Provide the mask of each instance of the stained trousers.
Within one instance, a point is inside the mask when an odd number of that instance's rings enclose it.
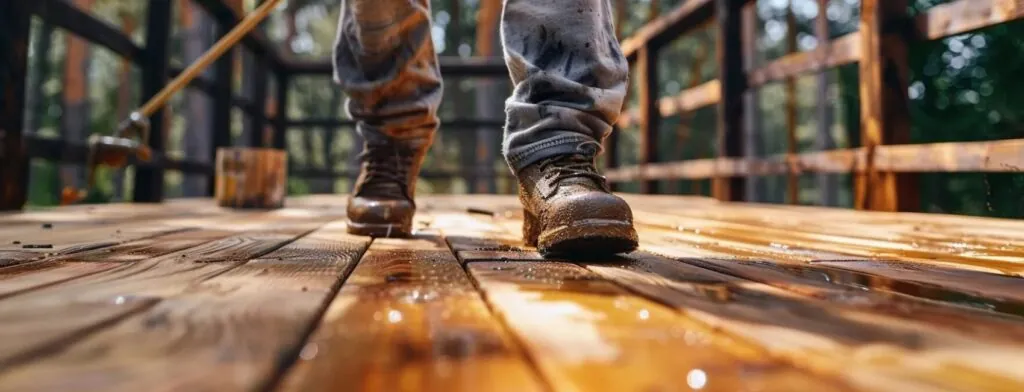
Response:
[[[500,28],[504,56],[514,88],[505,103],[506,120],[502,146],[502,154],[513,173],[529,165],[554,156],[575,153],[595,155],[600,153],[600,143],[609,134],[621,111],[628,83],[628,65],[622,53],[612,25],[612,10],[609,0],[504,0]],[[429,145],[439,124],[437,109],[442,100],[443,84],[431,34],[432,23],[429,0],[343,0],[334,56],[334,80],[346,94],[345,110],[357,123],[357,132],[368,142],[407,143],[414,147]]]

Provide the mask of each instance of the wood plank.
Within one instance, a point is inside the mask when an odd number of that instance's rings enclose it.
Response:
[[[637,62],[636,71],[638,81],[639,109],[640,113],[639,122],[640,129],[639,142],[639,165],[643,166],[659,161],[658,139],[661,122],[660,114],[657,102],[660,89],[658,71],[658,49],[648,44],[640,49]],[[658,183],[654,181],[643,181],[640,185],[640,193],[658,193]]]
[[[863,0],[861,5],[860,26],[858,33],[861,43],[861,59],[859,66],[861,133],[860,141],[870,157],[878,146],[905,144],[911,141],[910,126],[911,122],[908,90],[909,71],[907,47],[907,38],[897,29],[889,27],[899,20],[907,18],[908,0]],[[868,158],[866,172],[855,175],[854,206],[858,209],[894,211],[916,211],[920,202],[915,176],[881,171],[874,166],[875,160]]]
[[[695,29],[704,24],[711,21],[714,14],[713,0],[689,0],[679,5],[669,12],[642,26],[628,38],[621,42],[621,48],[624,55],[627,59],[635,57],[648,43],[677,37],[689,30]]]
[[[857,62],[860,57],[860,46],[861,42],[857,33],[851,33],[835,39],[828,45],[822,46],[810,51],[787,54],[761,67],[749,72],[748,79],[750,88],[758,88],[770,83],[775,82],[802,75],[808,74]]]
[[[719,76],[721,91],[721,97],[717,113],[717,131],[716,136],[717,158],[741,159],[744,154],[744,94],[747,89],[747,79],[743,60],[742,1],[726,0],[715,0],[715,11],[718,24],[718,38],[716,42],[716,50],[720,72]],[[712,196],[717,199],[733,201],[742,200],[746,193],[744,188],[745,183],[741,177],[715,177],[712,182]]]
[[[927,39],[935,40],[976,30],[1024,18],[1024,0],[960,0],[944,4],[936,5],[917,17],[918,28],[923,36]]]
[[[535,252],[528,251],[520,257],[495,262],[481,261],[468,262],[467,268],[485,294],[488,301],[523,343],[555,390],[677,390],[684,384],[694,389],[723,390],[850,390],[843,382],[818,376],[769,358],[757,347],[721,334],[694,320],[632,294],[575,264],[555,261],[534,262]],[[476,226],[464,227],[463,220],[452,215],[436,215],[433,225],[441,230],[455,249],[462,242],[474,246],[488,237],[508,242],[516,237],[486,218],[474,218]],[[460,258],[466,263],[469,252],[459,252]]]
[[[936,172],[1020,172],[1024,166],[1024,139],[1008,139],[988,142],[962,142],[879,146],[873,149],[873,156],[869,155],[868,148],[858,148],[804,153],[789,157],[783,154],[757,159],[729,159],[719,158],[657,163],[644,166],[624,166],[607,172],[606,176],[611,181],[621,182],[638,180],[701,179],[721,177],[780,175],[790,173],[863,173],[869,170],[869,156],[872,170],[905,173]]]
[[[245,262],[274,250],[322,224],[305,216],[284,217],[282,213],[268,213],[261,219],[235,223],[236,230],[252,230],[241,234],[204,243],[198,246],[130,264],[125,267],[91,275],[59,285],[0,300],[0,320],[6,328],[0,329],[0,368],[6,368],[35,359],[110,324],[147,309],[164,299],[184,292],[197,283],[221,274]]]
[[[510,336],[494,318],[453,255],[438,237],[426,235],[410,240],[376,239],[326,311],[323,319],[302,351],[301,360],[286,376],[280,389],[288,391],[331,390],[413,390],[522,391],[546,389]]]
[[[634,211],[635,219],[641,223],[668,229],[676,229],[681,226],[700,230],[701,235],[769,246],[784,246],[851,255],[846,259],[869,258],[913,261],[935,265],[939,265],[1012,275],[1024,274],[1024,257],[995,255],[944,252],[938,253],[926,249],[922,250],[909,243],[854,238],[845,236],[812,232],[801,232],[789,229],[771,227],[763,225],[749,225],[688,217],[684,218],[667,217],[663,214]]]
[[[370,242],[370,238],[347,235],[343,223],[327,225],[272,252],[208,279],[192,283],[187,290],[163,297],[160,303],[109,328],[86,338],[54,354],[16,368],[3,375],[3,390],[64,390],[68,388],[103,391],[166,390],[263,390],[290,361],[299,357],[304,340],[343,279]],[[309,357],[306,349],[301,357]]]
[[[659,99],[657,104],[661,117],[668,117],[693,111],[718,103],[721,96],[721,89],[720,82],[716,79],[684,90],[675,96],[663,97]],[[636,107],[621,114],[616,124],[620,127],[628,127],[641,122],[640,112]]]
[[[688,315],[729,333],[760,344],[774,356],[787,359],[820,372],[834,375],[858,387],[873,389],[899,390],[1015,390],[1024,385],[1024,375],[1016,365],[1005,363],[1024,354],[1024,346],[1019,344],[1020,325],[1005,323],[999,326],[1014,325],[1014,332],[996,335],[970,336],[932,325],[942,313],[926,315],[885,302],[869,310],[858,310],[854,299],[833,298],[829,301],[808,298],[763,285],[738,279],[667,259],[640,253],[616,261],[586,264],[588,268],[607,278],[681,310]],[[996,325],[986,325],[983,332],[997,332]],[[947,323],[964,319],[948,318]]]
[[[106,271],[132,263],[197,246],[203,243],[232,235],[229,231],[193,230],[154,237],[136,241],[132,241],[102,249],[97,249],[64,256],[57,256],[29,263],[0,268],[0,298],[4,298],[40,288],[69,281],[78,278]]]

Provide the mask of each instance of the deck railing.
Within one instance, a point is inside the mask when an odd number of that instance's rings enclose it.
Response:
[[[684,179],[713,179],[712,196],[724,200],[744,200],[745,178],[768,175],[786,175],[792,191],[800,173],[853,173],[855,206],[859,209],[917,211],[918,193],[913,172],[1017,172],[1024,168],[1024,140],[926,144],[909,145],[911,124],[908,91],[907,46],[914,42],[939,39],[1024,18],[1024,0],[960,0],[930,8],[913,19],[908,13],[908,0],[862,0],[860,30],[829,41],[825,12],[818,12],[818,45],[815,50],[787,55],[753,70],[747,59],[753,56],[755,17],[752,0],[687,0],[673,11],[654,20],[621,44],[633,67],[632,74],[638,81],[639,105],[624,112],[617,126],[640,125],[639,165],[620,167],[615,154],[610,154],[608,176],[614,183],[641,181],[641,190],[646,193],[657,192],[657,180]],[[862,146],[857,148],[796,154],[793,146],[787,154],[758,158],[744,157],[745,117],[752,114],[743,95],[768,83],[853,63],[859,63]],[[677,38],[709,23],[718,23],[717,47],[718,79],[685,90],[675,96],[657,97],[658,51]],[[713,105],[718,105],[717,140],[718,158],[659,163],[655,143],[659,119]],[[616,151],[617,132],[608,141],[608,151]],[[819,10],[826,10],[827,0],[819,0]]]
[[[63,0],[35,0],[31,1],[4,1],[0,6],[0,54],[0,134],[0,210],[16,210],[23,207],[27,199],[29,159],[36,158],[57,162],[86,165],[88,146],[82,141],[55,140],[24,133],[25,88],[28,72],[28,50],[30,38],[30,21],[33,16],[68,33],[105,48],[139,67],[141,71],[141,100],[146,101],[182,70],[170,65],[169,47],[176,0],[147,0],[145,46],[138,46],[125,32]],[[287,58],[276,51],[275,45],[258,30],[245,36],[241,44],[255,56],[251,96],[244,96],[235,91],[232,60],[226,55],[212,67],[212,78],[201,76],[190,83],[189,88],[198,90],[212,98],[211,156],[205,161],[173,159],[165,155],[166,122],[155,120],[165,117],[162,109],[151,117],[151,136],[149,143],[154,155],[150,162],[138,162],[131,200],[138,202],[158,202],[164,199],[164,172],[171,171],[206,176],[212,185],[214,155],[217,148],[235,145],[286,147],[286,134],[289,128],[330,127],[353,127],[353,122],[336,118],[289,118],[283,110],[276,116],[268,105],[268,86],[272,77],[276,85],[275,107],[288,108],[289,88],[295,77],[306,75],[331,75],[331,63],[323,61],[302,62]],[[507,78],[507,69],[502,61],[452,58],[441,58],[442,73],[447,76],[497,77]],[[190,0],[209,14],[217,26],[217,37],[222,37],[242,18],[222,0]],[[446,127],[473,129],[487,128],[501,130],[503,119],[451,119],[444,122]],[[256,131],[249,133],[249,140],[235,141],[230,133],[233,108],[238,108]],[[339,172],[293,167],[289,170],[293,176],[301,178],[325,178],[354,177],[354,171]],[[423,178],[473,177],[479,173],[425,171]],[[269,135],[262,130],[272,129]]]

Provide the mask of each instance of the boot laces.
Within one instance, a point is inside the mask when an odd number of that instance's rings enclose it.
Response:
[[[591,180],[591,182],[604,190],[606,178],[598,173],[591,158],[578,154],[565,155],[549,159],[541,162],[539,168],[550,181],[555,184],[559,184],[565,180],[575,178]]]
[[[373,144],[367,144],[359,158],[365,165],[366,174],[359,193],[362,196],[372,196],[390,198],[408,198],[408,175],[413,159],[413,152],[396,144],[389,143]]]

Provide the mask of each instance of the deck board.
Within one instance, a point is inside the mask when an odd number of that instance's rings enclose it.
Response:
[[[603,260],[548,260],[521,242],[521,208],[511,196],[427,196],[420,199],[414,239],[373,239],[345,234],[343,194],[290,198],[283,210],[239,211],[220,208],[206,199],[174,201],[161,205],[76,206],[0,216],[0,391],[259,390],[301,391],[336,390],[554,391],[793,390],[1016,391],[1024,386],[1024,221],[940,215],[866,212],[813,207],[724,203],[705,198],[629,195],[641,236],[641,251]]]

